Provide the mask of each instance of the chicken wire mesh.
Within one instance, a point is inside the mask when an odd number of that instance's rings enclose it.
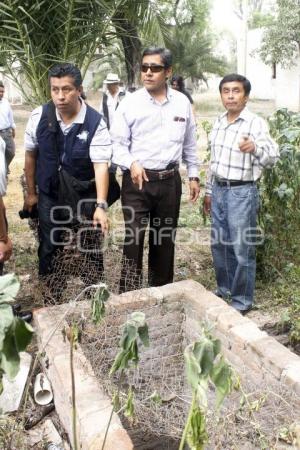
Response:
[[[95,374],[100,384],[112,399],[118,390],[120,401],[120,416],[134,443],[134,449],[177,449],[183,431],[191,400],[191,393],[186,381],[183,353],[185,347],[188,343],[185,334],[185,315],[184,304],[180,301],[147,305],[143,299],[142,306],[135,303],[116,306],[108,306],[105,318],[99,326],[95,325],[87,319],[88,311],[83,312],[80,317],[82,326],[81,346],[92,366]],[[242,389],[233,392],[225,401],[219,413],[215,408],[215,391],[209,387],[208,398],[209,405],[207,417],[207,425],[209,437],[208,449],[230,450],[235,449],[280,449],[284,442],[292,442],[291,433],[286,431],[299,420],[299,398],[280,383],[271,385],[266,382],[256,382],[255,375],[245,368],[239,368],[242,380]],[[133,311],[141,310],[145,313],[149,330],[150,348],[140,348],[140,360],[137,367],[126,370],[121,379],[117,376],[110,377],[109,372],[118,351],[118,345],[123,325]],[[131,422],[123,415],[129,387],[134,393],[134,418]],[[160,395],[161,402],[153,401],[153,393]],[[145,296],[144,289],[141,294]],[[135,294],[135,300],[139,297]]]
[[[129,422],[121,411],[122,421],[128,430],[136,449],[158,450],[178,448],[178,442],[181,436],[190,403],[191,397],[185,378],[183,352],[187,343],[185,335],[185,315],[184,306],[180,301],[146,306],[144,301],[142,310],[146,315],[151,342],[150,349],[141,349],[141,358],[137,368],[128,370],[121,383],[116,376],[110,378],[109,371],[117,353],[122,326],[133,311],[140,310],[139,306],[130,304],[120,307],[108,306],[106,316],[99,326],[94,325],[88,318],[88,312],[82,310],[78,316],[78,307],[69,321],[79,320],[82,330],[82,347],[92,366],[97,378],[109,396],[113,397],[114,393],[119,390],[121,403],[120,408],[124,407],[129,386],[133,389],[135,409],[134,422]],[[256,382],[247,372],[245,368],[239,368],[243,381],[243,392],[234,392],[224,403],[218,415],[213,407],[215,395],[212,388],[209,393],[208,425],[209,441],[207,449],[231,450],[236,449],[280,449],[294,441],[292,428],[299,418],[299,399],[280,384],[272,386]],[[121,275],[126,277],[125,283],[128,290],[147,286],[145,279],[137,279],[137,274],[129,261],[123,261],[121,243],[112,243],[109,239],[104,241],[99,231],[91,228],[81,227],[76,224],[61,236],[63,244],[54,259],[52,273],[42,280],[37,278],[32,284],[32,292],[35,304],[56,304],[65,303],[75,298],[85,287],[95,283],[106,282],[110,293],[118,293]],[[37,221],[29,219],[29,224],[37,237]],[[153,393],[159,393],[162,402],[154,402],[151,398]],[[89,301],[90,295],[86,294],[84,298]]]

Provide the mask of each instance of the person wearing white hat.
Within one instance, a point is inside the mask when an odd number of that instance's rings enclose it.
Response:
[[[114,114],[119,105],[120,101],[124,98],[125,94],[120,88],[120,80],[118,75],[114,73],[108,73],[104,83],[107,87],[107,92],[104,93],[102,99],[99,112],[102,114],[106,122],[108,130],[110,128],[113,120]]]

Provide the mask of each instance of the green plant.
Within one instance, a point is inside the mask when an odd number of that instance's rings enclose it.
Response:
[[[2,384],[3,375],[6,374],[7,378],[10,380],[14,379],[18,372],[20,367],[20,352],[25,350],[32,338],[33,330],[31,326],[23,320],[14,316],[12,308],[9,303],[13,302],[19,290],[20,286],[19,282],[14,274],[8,274],[0,277],[0,395],[3,390],[3,382]]]
[[[130,317],[130,318],[125,324],[123,329],[123,333],[120,342],[120,350],[115,359],[110,371],[110,375],[112,375],[119,370],[122,373],[125,369],[129,368],[130,364],[136,367],[139,361],[138,340],[140,340],[145,347],[149,347],[149,342],[148,327],[145,320],[145,314],[142,312],[133,312]]]
[[[136,367],[139,361],[139,349],[138,342],[140,341],[145,347],[149,347],[149,341],[148,326],[145,319],[145,313],[136,311],[132,313],[130,317],[123,326],[123,333],[119,345],[120,349],[115,359],[110,371],[110,375],[112,375],[119,371],[118,388],[113,397],[113,406],[107,426],[101,450],[104,450],[105,445],[108,432],[114,411],[120,410],[120,388],[125,370],[132,366]],[[134,412],[134,394],[130,385],[128,392],[125,408],[125,416],[132,421]]]
[[[258,270],[265,277],[276,274],[282,275],[282,271],[291,263],[300,264],[300,255],[299,251],[300,239],[299,231],[300,215],[300,114],[290,112],[285,109],[280,109],[269,120],[272,137],[279,143],[280,153],[280,158],[274,168],[265,170],[260,188],[261,196],[261,207],[259,215],[259,224],[263,231],[264,241],[262,245],[258,246],[257,252]],[[281,257],[277,258],[280,253]]]
[[[102,283],[100,283],[98,287],[92,300],[91,306],[92,312],[91,311],[92,320],[95,324],[100,323],[103,318],[105,314],[105,303],[108,299],[110,295],[106,284]]]
[[[80,329],[79,324],[74,321],[71,325],[68,330],[63,329],[64,338],[67,336],[70,343],[70,370],[71,376],[72,396],[72,419],[73,441],[74,450],[79,449],[78,443],[77,430],[77,420],[76,397],[75,372],[74,371],[74,350],[76,350],[78,342],[80,342]],[[95,293],[91,300],[91,315],[92,321],[96,324],[101,322],[105,314],[105,302],[109,299],[110,294],[105,283],[101,283],[98,285],[93,285],[86,288],[79,294],[79,296],[88,290],[96,289]]]
[[[210,383],[216,388],[216,408],[220,407],[226,395],[230,393],[234,387],[233,376],[233,371],[220,354],[221,346],[220,341],[212,336],[210,329],[206,326],[202,326],[202,334],[199,340],[187,346],[184,353],[187,380],[192,390],[192,400],[187,420],[180,444],[179,450],[183,450],[185,443],[188,444],[191,450],[203,450],[208,440],[208,436],[206,428],[206,417],[208,406],[208,401],[207,394]]]

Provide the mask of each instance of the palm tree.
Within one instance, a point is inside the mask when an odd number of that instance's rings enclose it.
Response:
[[[138,0],[134,2],[130,0],[63,0],[8,0],[0,2],[0,56],[9,75],[22,91],[25,98],[30,104],[37,104],[44,103],[49,97],[47,74],[50,67],[55,63],[63,61],[73,62],[80,68],[84,77],[91,62],[100,56],[115,37],[122,40],[129,82],[132,83],[140,52],[139,28],[143,27],[149,35],[155,33],[162,41],[162,35],[159,31],[159,20],[155,21],[156,15],[153,11],[153,1]],[[23,87],[29,86],[29,90]]]

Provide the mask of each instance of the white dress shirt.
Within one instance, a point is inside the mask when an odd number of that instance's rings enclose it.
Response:
[[[3,197],[6,193],[7,184],[6,173],[6,172],[5,149],[6,145],[4,140],[3,140],[1,136],[0,137],[0,196]]]
[[[264,119],[244,108],[237,119],[230,124],[227,119],[227,112],[224,112],[215,122],[209,138],[211,150],[211,157],[206,186],[206,193],[211,194],[213,177],[234,181],[256,181],[261,177],[262,171],[265,167],[272,167],[279,158],[279,153],[278,146],[270,136],[268,126]],[[239,150],[239,143],[243,137],[249,137],[255,144],[256,148],[253,153],[244,153]]]
[[[145,169],[162,170],[166,168],[170,162],[184,162],[187,167],[189,177],[199,177],[199,163],[196,153],[196,126],[190,103],[186,96],[181,93],[169,88],[167,90],[167,97],[163,103],[159,103],[150,95],[146,89],[142,88],[124,99],[116,110],[113,124],[110,130],[113,144],[113,157],[112,162],[118,165],[123,169],[129,169],[133,161],[138,161]]]
[[[109,120],[110,128],[113,122],[115,112],[120,102],[120,98],[119,96],[120,92],[122,92],[120,88],[119,88],[115,96],[112,96],[110,92],[108,90],[105,92],[107,96],[107,103],[109,118]],[[103,98],[100,105],[99,113],[103,115]],[[127,95],[127,93],[123,96]]]
[[[108,162],[110,161],[112,153],[112,149],[110,136],[104,120],[102,118],[98,127],[91,141],[90,145],[89,154],[90,158],[93,163]],[[38,146],[36,134],[37,129],[42,113],[42,105],[32,112],[27,124],[25,132],[24,142],[26,150],[31,151],[35,150]],[[56,108],[56,116],[62,131],[66,136],[68,133],[75,124],[83,124],[86,113],[86,105],[83,101],[79,112],[72,123],[66,125],[62,120]]]
[[[0,101],[0,130],[5,130],[3,129],[11,128],[15,129],[16,127],[13,117],[13,114],[12,109],[7,99],[3,97]]]

